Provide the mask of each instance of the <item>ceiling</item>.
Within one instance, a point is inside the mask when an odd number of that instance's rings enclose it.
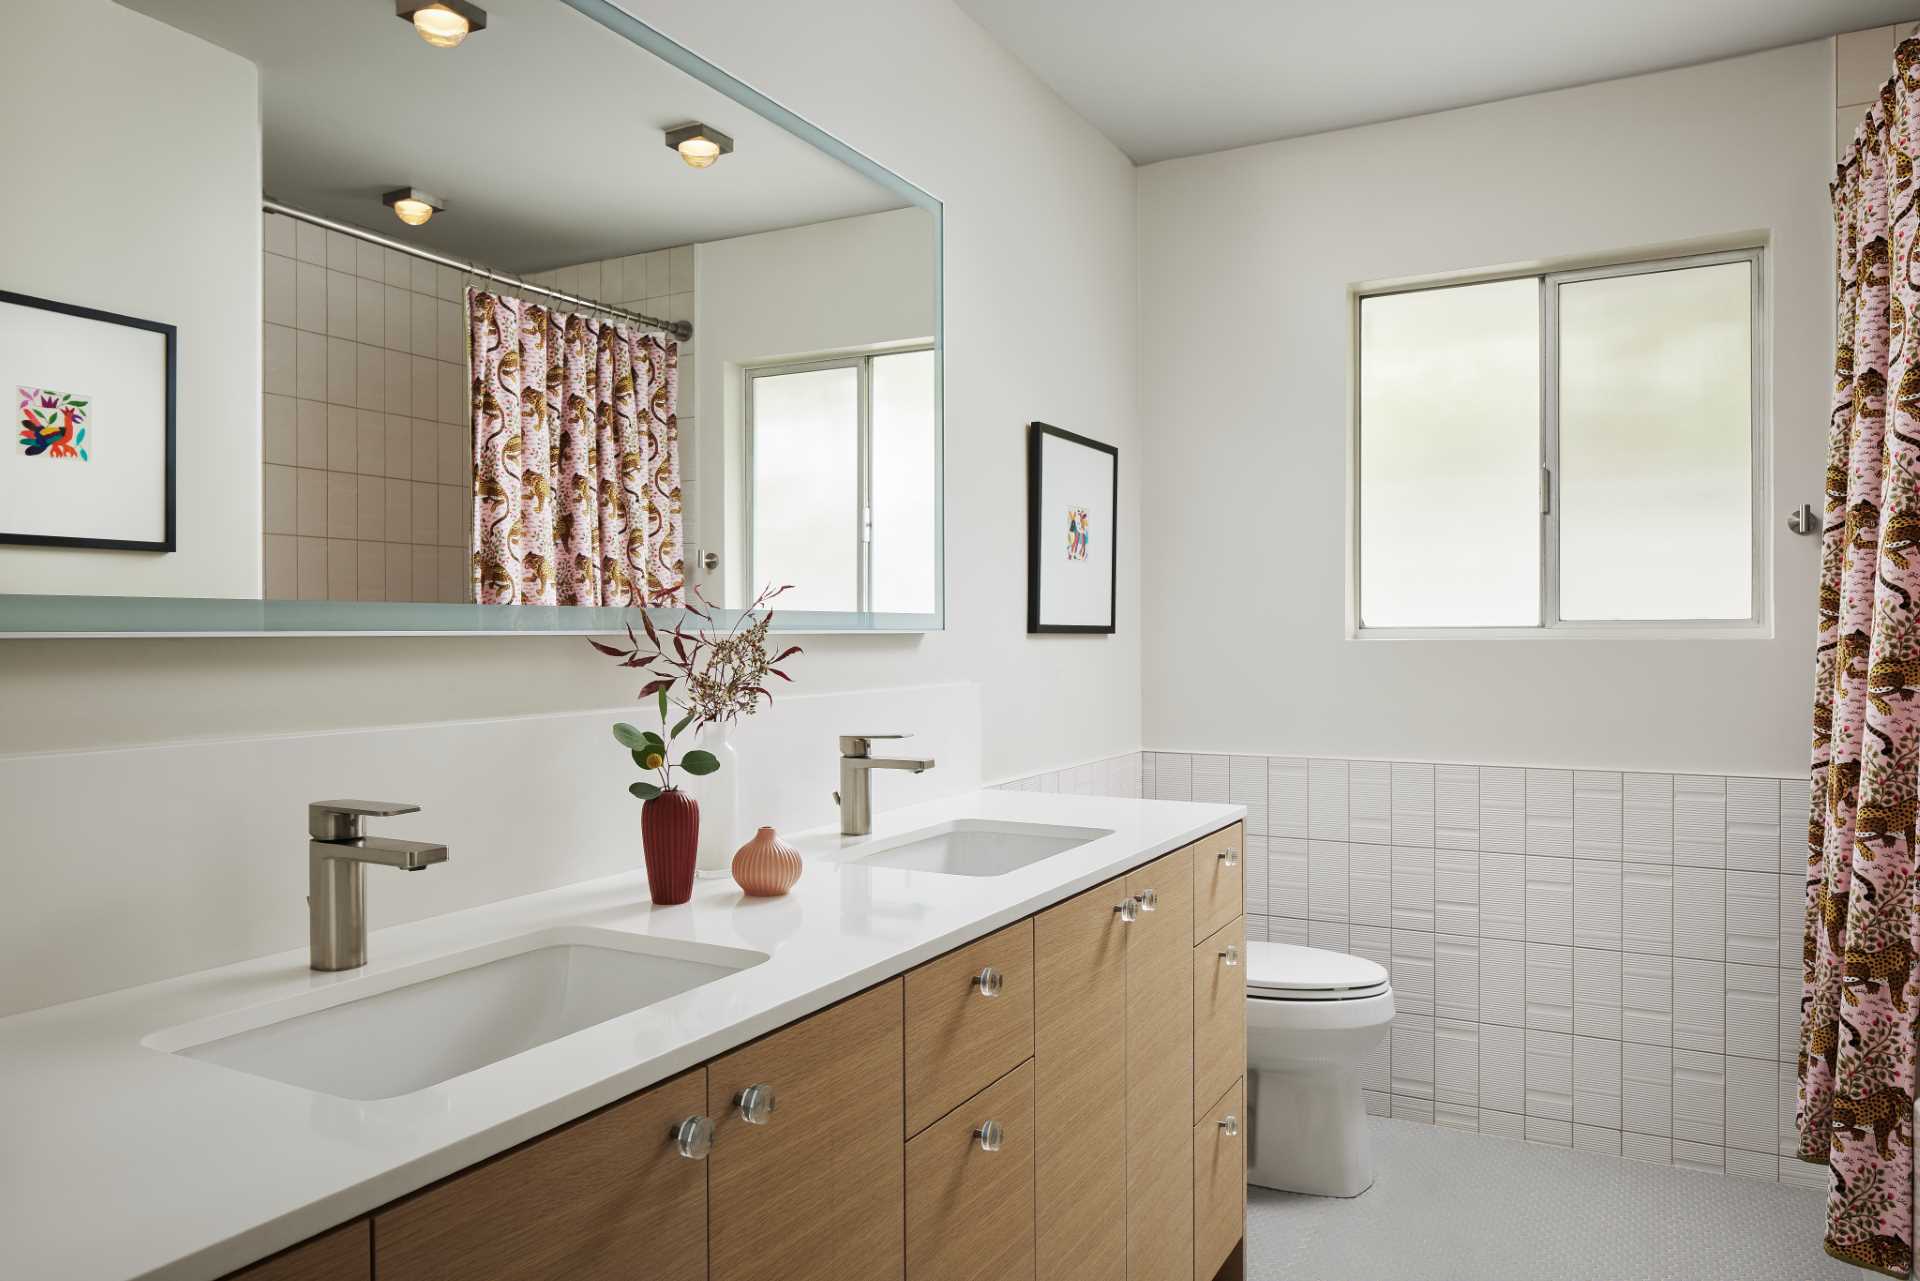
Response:
[[[396,17],[390,0],[123,0],[124,4],[249,58],[261,68],[265,192],[284,202],[503,270],[526,272],[901,207],[900,197],[563,4],[560,0],[484,0],[490,24],[455,50],[433,50]],[[705,171],[689,168],[664,144],[663,129],[697,119],[734,136],[736,151]],[[408,228],[380,204],[380,193],[407,184],[444,197],[449,207],[424,227]]]
[[[1306,0],[1188,0],[1172,6],[1151,0],[957,0],[980,24],[1138,164],[1479,103],[1711,60],[1920,17],[1920,0],[1615,0],[1577,4],[1559,0],[1376,0],[1329,3]]]

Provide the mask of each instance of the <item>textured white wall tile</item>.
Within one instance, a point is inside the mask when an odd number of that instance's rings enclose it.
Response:
[[[1625,1130],[1649,1135],[1670,1136],[1672,1108],[1672,1052],[1668,1047],[1627,1043],[1622,1045],[1622,1125]]]
[[[1620,1039],[1622,1011],[1622,954],[1618,952],[1577,948],[1574,952],[1574,1031],[1580,1035]]]
[[[1616,1131],[1621,1128],[1622,1106],[1622,1045],[1620,1041],[1576,1036],[1573,1043],[1574,1120],[1580,1124],[1603,1127]]]
[[[1156,753],[1154,767],[1154,799],[1187,801],[1191,799],[1191,757],[1184,754]]]
[[[1572,774],[1564,770],[1530,769],[1526,771],[1526,846],[1528,854],[1570,857],[1573,851],[1573,811]]]
[[[1527,856],[1525,863],[1526,893],[1525,897],[1526,937],[1532,942],[1566,945],[1573,943],[1573,862],[1567,858]]]
[[[1804,778],[1779,780],[1779,872],[1804,878],[1808,862],[1811,796],[1809,779]]]
[[[1573,992],[1572,949],[1568,947],[1528,943],[1525,955],[1525,1021],[1528,1028],[1571,1034]]]
[[[1398,1094],[1394,1094],[1392,1102],[1392,1119],[1430,1125],[1434,1123],[1434,1104],[1430,1099],[1413,1098]]]
[[[1372,960],[1388,970],[1390,983],[1393,979],[1392,970],[1392,935],[1390,929],[1354,924],[1349,927],[1349,944],[1347,950],[1353,954]]]
[[[1522,939],[1526,937],[1526,861],[1523,855],[1482,851],[1479,856],[1480,889],[1479,894],[1480,931],[1483,937]]]
[[[1349,842],[1385,845],[1391,843],[1391,767],[1388,763],[1372,761],[1354,761],[1349,763]]]
[[[1431,1018],[1435,1011],[1436,971],[1435,938],[1433,933],[1396,929],[1392,933],[1392,985],[1396,1011]]]
[[[1349,920],[1356,925],[1387,926],[1391,923],[1391,893],[1390,850],[1387,846],[1355,843],[1348,846],[1349,858]]]
[[[1671,1165],[1671,1143],[1667,1138],[1625,1132],[1622,1136],[1622,1157],[1657,1165]]]
[[[1244,805],[1248,811],[1246,822],[1248,834],[1269,835],[1268,762],[1265,757],[1236,755],[1229,759],[1229,775],[1228,798],[1231,803]]]
[[[1350,903],[1350,863],[1348,846],[1341,842],[1313,840],[1308,842],[1309,858],[1309,914],[1311,919],[1343,922],[1348,920]]]
[[[1622,856],[1622,782],[1619,773],[1579,771],[1574,774],[1573,793],[1573,853],[1578,858],[1619,860]]]
[[[1526,848],[1525,813],[1525,770],[1482,766],[1479,770],[1479,807],[1480,849],[1484,852],[1523,854]]]
[[[1720,1146],[1724,1140],[1725,1057],[1721,1055],[1674,1049],[1673,1054],[1673,1135],[1674,1139]]]
[[[1785,1063],[1797,1061],[1801,1028],[1801,1002],[1804,978],[1799,969],[1782,969],[1777,971],[1779,1006],[1777,1057]]]
[[[1509,1111],[1489,1109],[1483,1106],[1479,1116],[1479,1132],[1488,1136],[1517,1140],[1525,1139],[1526,1119],[1523,1114]]]
[[[1526,1110],[1525,1066],[1526,1032],[1520,1028],[1483,1024],[1479,1036],[1479,1099],[1480,1107],[1522,1116]],[[1486,1130],[1484,1113],[1481,1128]]]
[[[1349,927],[1342,921],[1309,921],[1308,932],[1308,946],[1343,952],[1349,951]]]
[[[1725,779],[1719,777],[1681,775],[1673,779],[1673,857],[1676,864],[1718,867],[1725,865],[1726,827]]]
[[[1778,964],[1789,967],[1802,957],[1805,938],[1805,921],[1808,909],[1806,884],[1799,875],[1777,877],[1778,927]]]
[[[1437,1101],[1435,1105],[1435,1124],[1442,1127],[1469,1132],[1479,1132],[1479,1110],[1476,1106],[1451,1104],[1443,1101]]]
[[[1479,980],[1480,956],[1480,939],[1441,934],[1435,938],[1435,1012],[1442,1019],[1477,1021],[1480,1017]]]
[[[1271,877],[1271,843],[1265,836],[1247,835],[1244,839],[1242,870],[1244,911],[1250,916],[1267,915],[1272,910],[1269,905]],[[1303,894],[1299,900],[1303,907],[1295,915],[1306,916]],[[1301,860],[1304,868],[1304,842],[1300,842],[1303,848]]]
[[[1751,1059],[1729,1056],[1724,1060],[1725,1084],[1725,1144],[1730,1147],[1776,1156],[1778,1144],[1778,1065],[1770,1059]]]
[[[1391,766],[1392,810],[1391,840],[1396,845],[1432,847],[1435,843],[1436,796],[1434,767],[1430,764],[1395,763]]]
[[[1779,846],[1779,780],[1767,778],[1728,778],[1725,785],[1726,826],[1725,847],[1727,867],[1752,871],[1772,872],[1777,870]]]
[[[1528,1028],[1525,1035],[1525,1115],[1570,1122],[1572,1115],[1572,1036]]]
[[[1267,941],[1297,946],[1311,946],[1309,923],[1303,920],[1279,917],[1265,917]]]
[[[1303,839],[1268,837],[1266,841],[1267,860],[1266,904],[1269,915],[1301,918],[1310,917],[1312,905],[1309,842]]]
[[[1626,1041],[1669,1046],[1673,1038],[1673,963],[1670,957],[1628,953],[1622,956],[1622,1033]]]
[[[1723,1152],[1725,1160],[1725,1173],[1731,1176],[1765,1182],[1777,1182],[1779,1161],[1774,1154],[1743,1151],[1730,1147]]]
[[[1373,1116],[1390,1117],[1392,1113],[1392,1095],[1385,1090],[1363,1089],[1363,1101],[1367,1113]]]
[[[1724,1172],[1724,1151],[1721,1147],[1676,1139],[1673,1142],[1673,1165],[1677,1168],[1713,1173]]]
[[[1725,979],[1723,962],[1675,957],[1674,962],[1674,1006],[1673,1043],[1677,1049],[1709,1052],[1717,1055],[1724,1052],[1724,1023]]]
[[[1573,1127],[1573,1146],[1577,1150],[1619,1157],[1621,1149],[1621,1135],[1620,1131],[1575,1123]]]
[[[1349,840],[1348,803],[1348,764],[1344,761],[1312,759],[1308,767],[1308,814],[1309,834],[1313,839],[1345,842]]]
[[[1673,955],[1703,959],[1722,959],[1725,953],[1726,931],[1726,884],[1724,870],[1677,865],[1673,871],[1674,886]]]
[[[1585,859],[1573,860],[1573,941],[1576,946],[1619,950],[1622,945],[1622,864]]]
[[[1665,864],[1673,861],[1673,781],[1670,775],[1628,773],[1623,775],[1623,857],[1629,861]]]
[[[1726,965],[1725,984],[1726,1053],[1771,1061],[1776,1055],[1780,1039],[1778,1022],[1780,1015],[1779,971],[1773,967],[1730,964]]]
[[[1478,1102],[1479,1050],[1479,1029],[1475,1023],[1438,1019],[1434,1025],[1434,1097],[1438,1103],[1474,1107]]]
[[[1191,798],[1194,802],[1227,803],[1230,795],[1229,758],[1222,755],[1202,754],[1191,757],[1190,777]]]
[[[1777,1129],[1777,1153],[1783,1157],[1794,1157],[1794,1164],[1799,1164],[1797,1159],[1798,1137],[1796,1129],[1797,1088],[1798,1084],[1796,1065],[1787,1063],[1776,1064]],[[1821,1167],[1822,1174],[1820,1186],[1825,1187],[1825,1169]],[[1786,1172],[1783,1164],[1783,1180]]]
[[[1627,951],[1666,955],[1671,953],[1673,940],[1674,896],[1673,870],[1669,867],[1627,863],[1622,867],[1622,947]]]
[[[1268,835],[1272,836],[1305,837],[1309,835],[1309,765],[1305,758],[1269,758],[1267,764]]]
[[[1479,802],[1478,769],[1472,766],[1438,765],[1435,769],[1435,844],[1441,848],[1475,850],[1479,847]]]
[[[1272,941],[1272,931],[1267,917],[1248,914],[1244,917],[1244,926],[1246,941],[1250,943],[1257,941]]]
[[[1435,1032],[1432,1018],[1406,1012],[1396,1014],[1391,1030],[1392,1052],[1392,1089],[1395,1094],[1431,1100],[1434,1095],[1435,1071]]]
[[[1479,853],[1471,850],[1440,849],[1434,853],[1435,927],[1440,933],[1475,936],[1480,932],[1479,896]]]
[[[1731,963],[1776,966],[1780,959],[1780,877],[1772,871],[1753,872],[1730,870],[1725,873],[1726,913],[1725,959]]]
[[[1478,941],[1479,959],[1479,1016],[1482,1022],[1518,1027],[1525,1025],[1526,945],[1518,941],[1483,937]]]
[[[1525,1138],[1527,1142],[1560,1147],[1572,1147],[1573,1139],[1572,1122],[1531,1115],[1525,1121]]]
[[[1140,796],[1144,799],[1152,799],[1157,797],[1156,780],[1156,768],[1157,756],[1154,752],[1141,752]]]
[[[1436,927],[1435,903],[1436,895],[1435,851],[1431,849],[1394,846],[1391,851],[1391,901],[1392,923],[1395,929],[1433,931]]]

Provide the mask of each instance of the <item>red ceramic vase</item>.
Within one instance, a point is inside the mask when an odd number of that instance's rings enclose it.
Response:
[[[675,905],[687,902],[691,896],[695,873],[699,832],[699,805],[693,797],[677,788],[668,788],[659,795],[642,803],[643,850],[652,902],[657,905]]]

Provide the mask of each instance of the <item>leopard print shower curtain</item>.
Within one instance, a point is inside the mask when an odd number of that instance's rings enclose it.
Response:
[[[1898,50],[1895,74],[1863,121],[1833,184],[1838,280],[1837,378],[1830,428],[1819,610],[1797,1119],[1799,1157],[1830,1166],[1826,1250],[1849,1263],[1897,1276],[1909,1275],[1913,1256],[1913,1102],[1920,989],[1916,989],[1915,805],[1920,756],[1920,415],[1920,337],[1914,322],[1920,296],[1914,156],[1920,119],[1920,40],[1908,39]]]

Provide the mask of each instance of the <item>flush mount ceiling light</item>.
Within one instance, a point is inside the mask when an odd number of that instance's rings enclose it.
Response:
[[[720,155],[729,153],[735,148],[731,137],[706,125],[694,122],[667,130],[665,134],[666,145],[676,150],[688,165],[695,168],[710,167]]]
[[[411,187],[403,187],[385,193],[382,198],[384,204],[392,208],[397,216],[408,225],[419,226],[429,221],[435,213],[444,210],[446,206],[443,199]]]
[[[487,15],[484,9],[465,0],[435,0],[427,4],[419,0],[396,0],[396,15],[412,24],[422,39],[435,48],[455,48],[471,33],[487,27]]]

